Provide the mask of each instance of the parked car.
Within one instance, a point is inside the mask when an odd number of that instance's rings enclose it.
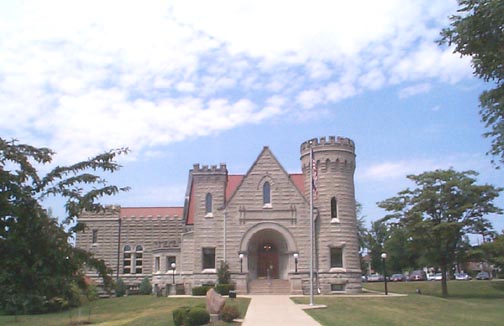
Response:
[[[383,282],[384,280],[384,279],[383,275],[379,274],[373,274],[369,275],[367,279],[369,283],[370,282]]]
[[[390,281],[395,282],[401,282],[406,280],[406,277],[402,274],[394,274],[390,277]]]
[[[433,276],[432,280],[437,281],[441,281],[442,279],[442,273],[437,273]]]
[[[482,271],[478,273],[475,278],[477,280],[489,280],[490,278],[490,276],[488,272],[486,272]]]
[[[426,271],[420,270],[416,270],[411,272],[409,277],[410,281],[423,281],[427,280],[427,276],[425,272]]]
[[[471,276],[470,276],[466,273],[455,273],[455,280],[470,280],[472,279]]]

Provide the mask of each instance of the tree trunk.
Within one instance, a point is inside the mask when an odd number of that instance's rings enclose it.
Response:
[[[442,292],[442,297],[448,297],[447,276],[447,268],[446,264],[444,264],[441,266],[442,278],[441,282]]]

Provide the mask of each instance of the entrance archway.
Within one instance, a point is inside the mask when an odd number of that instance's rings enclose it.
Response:
[[[247,268],[250,279],[264,278],[279,279],[288,279],[289,262],[293,252],[298,252],[293,238],[289,231],[284,227],[275,223],[264,223],[256,225],[247,231],[242,239],[240,248],[242,253],[246,253],[247,259]]]

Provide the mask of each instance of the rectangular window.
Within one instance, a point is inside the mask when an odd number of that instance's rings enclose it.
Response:
[[[123,269],[123,273],[126,274],[130,274],[131,272],[131,253],[125,252],[127,253],[124,253]]]
[[[155,267],[154,265],[155,272],[159,272],[160,270],[160,257],[155,257]]]
[[[345,290],[345,288],[343,284],[331,284],[331,291],[336,291],[340,292]]]
[[[93,229],[92,232],[92,244],[96,244],[98,241],[98,231],[97,229]]]
[[[339,268],[343,267],[343,249],[341,248],[330,248],[330,258],[331,268]]]
[[[203,269],[215,269],[215,248],[203,248],[202,251],[202,257]]]
[[[174,256],[167,256],[166,259],[166,271],[168,271],[172,270],[172,266],[171,268],[172,263],[175,263],[176,265],[176,257]]]
[[[143,258],[143,254],[137,252],[135,255],[135,273],[140,274],[142,273]]]

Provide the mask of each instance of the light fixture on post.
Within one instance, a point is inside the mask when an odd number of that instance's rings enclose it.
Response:
[[[294,253],[293,255],[295,264],[295,272],[297,275],[298,271],[298,257],[299,257],[298,253]]]
[[[388,295],[387,281],[386,272],[386,261],[387,255],[386,253],[382,253],[381,255],[383,267],[384,284],[385,290],[385,295]]]
[[[240,264],[240,273],[243,273],[243,262],[244,254],[242,253],[239,254]]]
[[[174,263],[171,263],[172,273],[173,281],[172,279],[172,284],[175,284],[175,275],[176,263],[172,262]]]

